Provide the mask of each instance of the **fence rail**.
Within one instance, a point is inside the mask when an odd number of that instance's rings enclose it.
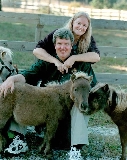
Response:
[[[33,24],[37,24],[37,26],[35,30],[35,42],[16,41],[0,40],[0,45],[3,46],[7,47],[15,51],[27,52],[32,54],[32,50],[35,48],[37,41],[38,41],[43,38],[43,26],[46,25],[57,25],[55,24],[62,26],[65,21],[68,20],[69,17],[60,16],[48,15],[40,14],[36,14],[16,13],[8,13],[0,11],[0,22],[22,23]],[[112,57],[117,58],[121,57],[123,58],[127,58],[127,48],[125,47],[120,47],[104,46],[100,46],[98,47],[99,49],[102,57]],[[99,81],[104,82],[106,82],[110,84],[127,84],[127,74],[120,74],[100,73],[96,73],[96,75]],[[113,24],[118,23],[117,28],[119,29],[123,28],[127,30],[127,22],[124,22],[124,24],[120,23],[117,21],[112,21],[102,20],[102,23],[101,20],[94,20],[92,19],[93,26],[96,27],[101,28],[107,25],[104,24],[106,23],[110,24],[106,27],[111,28],[113,27]]]
[[[0,45],[6,47],[10,48],[11,49],[16,51],[29,52],[33,51],[33,50],[35,47],[37,43],[38,42],[34,42],[18,41],[12,41],[4,40],[0,40]],[[127,47],[120,47],[104,46],[98,46],[99,49],[101,53],[101,57],[108,57],[119,58],[123,57],[121,58],[127,58]]]

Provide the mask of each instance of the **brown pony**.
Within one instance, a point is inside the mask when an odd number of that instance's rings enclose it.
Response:
[[[81,112],[88,106],[88,100],[90,88],[90,83],[92,79],[92,76],[87,76],[85,73],[81,72],[77,72],[71,76],[71,79],[65,83],[60,85],[53,85],[45,87],[40,87],[34,86],[24,83],[15,83],[15,88],[12,94],[9,90],[5,98],[3,97],[0,98],[0,130],[2,131],[6,123],[9,119],[9,118],[13,116],[16,122],[22,125],[27,126],[40,126],[44,124],[46,125],[46,131],[44,135],[44,140],[40,147],[39,146],[39,151],[43,151],[43,148],[45,154],[49,153],[49,152],[51,148],[51,141],[55,134],[60,120],[62,120],[66,115],[66,113],[70,111],[74,103],[77,106]],[[4,150],[3,149],[3,137],[1,133],[0,135],[0,151]]]

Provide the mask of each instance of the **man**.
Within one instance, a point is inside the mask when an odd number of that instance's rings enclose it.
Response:
[[[80,62],[76,62],[73,66],[72,68],[66,68],[64,65],[64,61],[72,54],[71,51],[74,39],[73,35],[70,30],[63,28],[59,28],[61,29],[56,30],[53,35],[53,42],[55,47],[56,53],[56,57],[62,65],[62,70],[63,69],[61,73],[54,64],[55,63],[50,63],[42,60],[38,60],[35,64],[33,64],[29,70],[25,70],[23,71],[19,74],[12,76],[8,77],[2,84],[0,87],[0,97],[3,93],[5,97],[7,92],[7,91],[10,87],[12,93],[14,89],[14,83],[17,82],[21,82],[28,83],[35,86],[37,85],[40,80],[41,82],[40,86],[45,86],[46,83],[52,81],[63,82],[70,79],[70,75],[76,70],[79,71],[83,71],[87,73],[89,74],[87,75],[93,75],[95,78],[95,76],[90,64],[88,63]],[[83,120],[83,124],[85,124],[85,126],[83,126],[83,137],[82,139],[78,138],[80,140],[79,144],[88,144],[88,135],[86,129],[87,131],[87,123],[88,121],[86,116],[86,120],[84,117]],[[25,152],[25,150],[21,149],[22,150],[18,150],[18,152],[14,151],[14,146],[12,152],[12,144],[16,144],[12,142],[6,150],[6,152],[7,152],[15,154],[23,152]],[[72,131],[73,135],[73,140],[70,141],[73,141],[77,136],[78,135],[74,136],[75,129],[76,130],[75,127],[71,127],[74,128]],[[72,116],[75,117],[75,113],[73,113]],[[25,144],[25,148],[27,148]],[[84,122],[85,120],[86,122],[86,123]],[[20,138],[19,141],[21,141]],[[78,142],[75,143],[78,144]],[[73,145],[73,144],[74,143],[70,144]],[[81,123],[82,125],[82,122],[80,122]],[[85,130],[85,134],[84,132]],[[84,137],[84,141],[83,139]]]

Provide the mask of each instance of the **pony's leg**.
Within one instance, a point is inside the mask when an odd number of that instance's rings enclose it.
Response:
[[[46,125],[46,133],[44,137],[44,142],[43,143],[39,148],[41,151],[44,146],[45,145],[46,145],[44,150],[44,154],[46,154],[50,152],[51,146],[51,141],[54,136],[56,132],[56,130],[58,126],[58,119],[56,122],[54,118],[53,120],[52,119],[48,120],[48,121]]]
[[[4,108],[0,108],[0,152],[4,149],[6,142],[5,144],[6,140],[5,138],[8,138],[6,136],[7,130],[8,126],[7,128],[9,122],[12,115],[13,114],[8,114],[9,110],[11,112],[8,108],[7,112],[4,111],[4,109],[6,110],[6,105],[5,108]]]
[[[47,139],[47,135],[48,134],[44,133],[44,138],[43,142],[39,147],[39,152],[43,152],[43,150],[46,144]]]
[[[6,139],[2,136],[1,132],[3,131],[0,131],[0,152],[3,151],[4,148],[6,144]]]
[[[7,139],[6,135],[7,137],[7,131],[6,127],[5,127],[8,122],[7,121],[9,120],[5,120],[4,118],[0,120],[0,152],[3,151],[4,148],[6,144],[6,137]],[[0,114],[0,116],[1,116],[1,115]]]
[[[126,160],[126,155],[127,157],[126,153],[127,143],[127,134],[126,127],[124,126],[118,127],[119,129],[120,138],[121,142],[122,150],[122,155],[120,160]]]

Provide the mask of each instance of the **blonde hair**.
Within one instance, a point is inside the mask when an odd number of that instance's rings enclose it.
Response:
[[[73,22],[78,18],[83,16],[87,18],[89,25],[85,33],[80,37],[79,41],[78,50],[78,54],[84,53],[87,52],[88,49],[91,41],[92,30],[90,17],[89,16],[87,13],[83,12],[79,12],[77,13],[71,18],[69,20],[65,25],[64,27],[70,29],[72,32],[73,34]]]

